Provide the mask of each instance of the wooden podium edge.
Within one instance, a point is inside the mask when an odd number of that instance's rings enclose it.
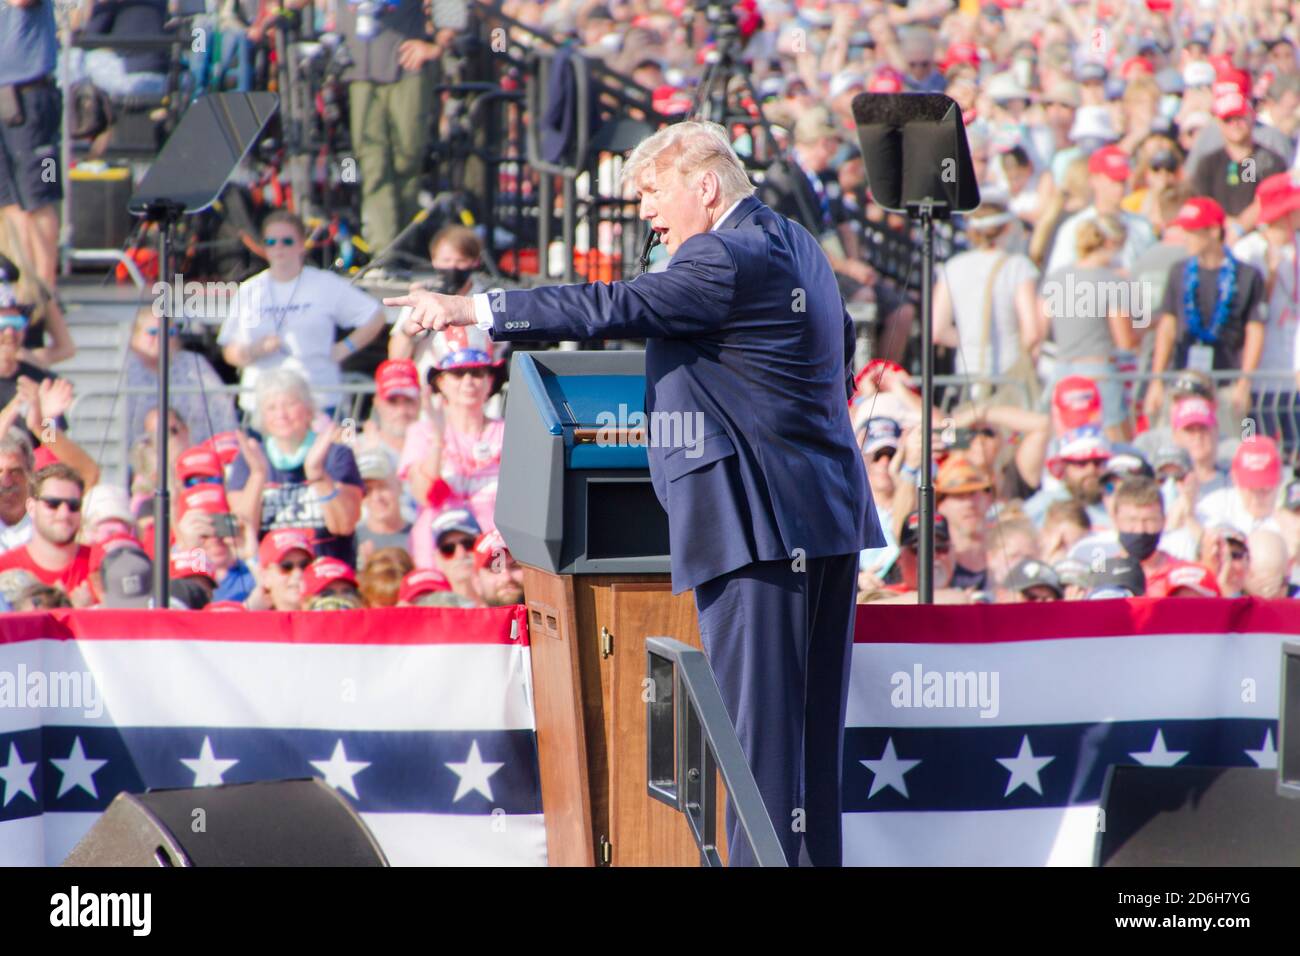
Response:
[[[524,584],[530,639],[537,745],[548,860],[550,866],[594,866],[596,862],[586,726],[583,705],[583,680],[577,634],[572,633],[576,622],[573,577],[552,574],[524,565]]]

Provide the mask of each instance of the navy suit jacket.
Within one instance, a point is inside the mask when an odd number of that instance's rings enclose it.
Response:
[[[809,232],[750,196],[716,230],[691,237],[678,248],[666,270],[622,282],[556,286],[490,293],[494,338],[539,341],[646,338],[646,411],[670,423],[674,412],[703,426],[674,447],[649,447],[650,476],[669,519],[673,590],[675,594],[755,561],[827,557],[885,545],[847,408],[853,389],[854,331],[826,256]],[[661,439],[674,429],[661,427]]]

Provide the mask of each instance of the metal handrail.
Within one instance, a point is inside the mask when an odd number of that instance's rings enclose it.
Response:
[[[701,866],[721,867],[716,834],[717,807],[716,776],[719,771],[742,830],[759,866],[782,867],[789,865],[704,653],[666,636],[646,638],[647,670],[652,695],[647,704],[647,794],[684,814],[701,855]]]
[[[375,393],[376,385],[373,379],[349,380],[345,379],[339,383],[318,390],[342,394],[346,397],[335,410],[335,421],[356,420],[365,397]],[[93,389],[79,390],[68,412],[70,428],[75,428],[80,411],[94,401],[110,401],[131,396],[156,397],[157,389],[153,386],[132,386],[110,389]],[[170,386],[170,395],[191,394],[234,397],[255,391],[254,387],[224,384],[220,386]],[[128,430],[125,424],[117,444],[124,478],[129,467],[130,450]],[[250,415],[236,403],[236,410],[241,428],[247,428]],[[86,449],[92,452],[104,439],[98,438],[93,446]],[[115,414],[125,416],[124,407]]]

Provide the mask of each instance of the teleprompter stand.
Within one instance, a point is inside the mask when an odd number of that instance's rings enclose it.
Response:
[[[959,105],[945,94],[863,94],[854,98],[852,107],[873,201],[888,211],[904,214],[920,222],[922,230],[922,465],[919,478],[918,507],[921,520],[919,542],[919,588],[921,604],[933,602],[933,560],[934,492],[931,472],[933,388],[932,299],[934,254],[934,221],[974,209],[979,203],[979,192]]]
[[[218,199],[230,178],[260,136],[278,106],[277,95],[269,93],[223,93],[204,96],[190,105],[127,205],[132,214],[158,224],[160,236],[159,275],[165,283],[173,282],[172,231],[181,216],[204,211]],[[154,607],[169,607],[170,518],[168,453],[169,363],[169,335],[173,318],[170,312],[172,295],[162,295],[162,359],[159,363],[158,404],[156,441],[158,482],[155,497]]]

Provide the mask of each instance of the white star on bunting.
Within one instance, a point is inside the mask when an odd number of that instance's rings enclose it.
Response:
[[[502,767],[505,763],[483,762],[477,740],[473,740],[466,762],[445,762],[446,766],[459,776],[459,780],[453,803],[457,802],[472,791],[477,791],[491,801],[493,797],[489,778]]]
[[[1190,752],[1184,751],[1168,751],[1161,729],[1157,731],[1152,749],[1146,752],[1133,752],[1128,755],[1143,766],[1166,767],[1173,766],[1180,762]]]
[[[1246,754],[1254,761],[1259,768],[1268,769],[1277,769],[1277,753],[1274,742],[1271,728],[1266,731],[1266,736],[1261,750],[1245,750]]]
[[[107,760],[87,758],[79,735],[75,740],[68,758],[51,758],[51,761],[63,776],[56,797],[60,797],[78,786],[93,797],[98,798],[97,790],[93,778],[94,774],[107,764]]]
[[[997,762],[1010,772],[1010,777],[1003,797],[1008,796],[1022,785],[1027,786],[1041,796],[1043,793],[1039,777],[1042,770],[1056,758],[1053,756],[1035,757],[1026,734],[1024,735],[1017,756],[1013,758],[997,758]]]
[[[182,758],[181,761],[194,775],[193,787],[198,787],[223,784],[223,775],[239,761],[235,759],[216,759],[209,736],[205,736],[199,756],[195,758]]]
[[[873,773],[873,781],[868,795],[869,799],[887,787],[893,788],[905,798],[909,797],[904,776],[922,762],[918,760],[906,760],[898,758],[891,738],[888,738],[881,758],[874,760],[860,760],[860,763]]]
[[[360,799],[352,778],[357,774],[369,766],[370,762],[348,761],[343,743],[339,738],[333,753],[328,761],[311,761],[312,766],[322,773],[327,784],[348,794],[355,799]]]
[[[3,801],[0,806],[7,806],[18,794],[25,794],[35,802],[35,796],[30,779],[38,763],[34,762],[23,763],[15,743],[11,741],[8,754],[8,763],[0,769],[0,779],[4,784]]]

